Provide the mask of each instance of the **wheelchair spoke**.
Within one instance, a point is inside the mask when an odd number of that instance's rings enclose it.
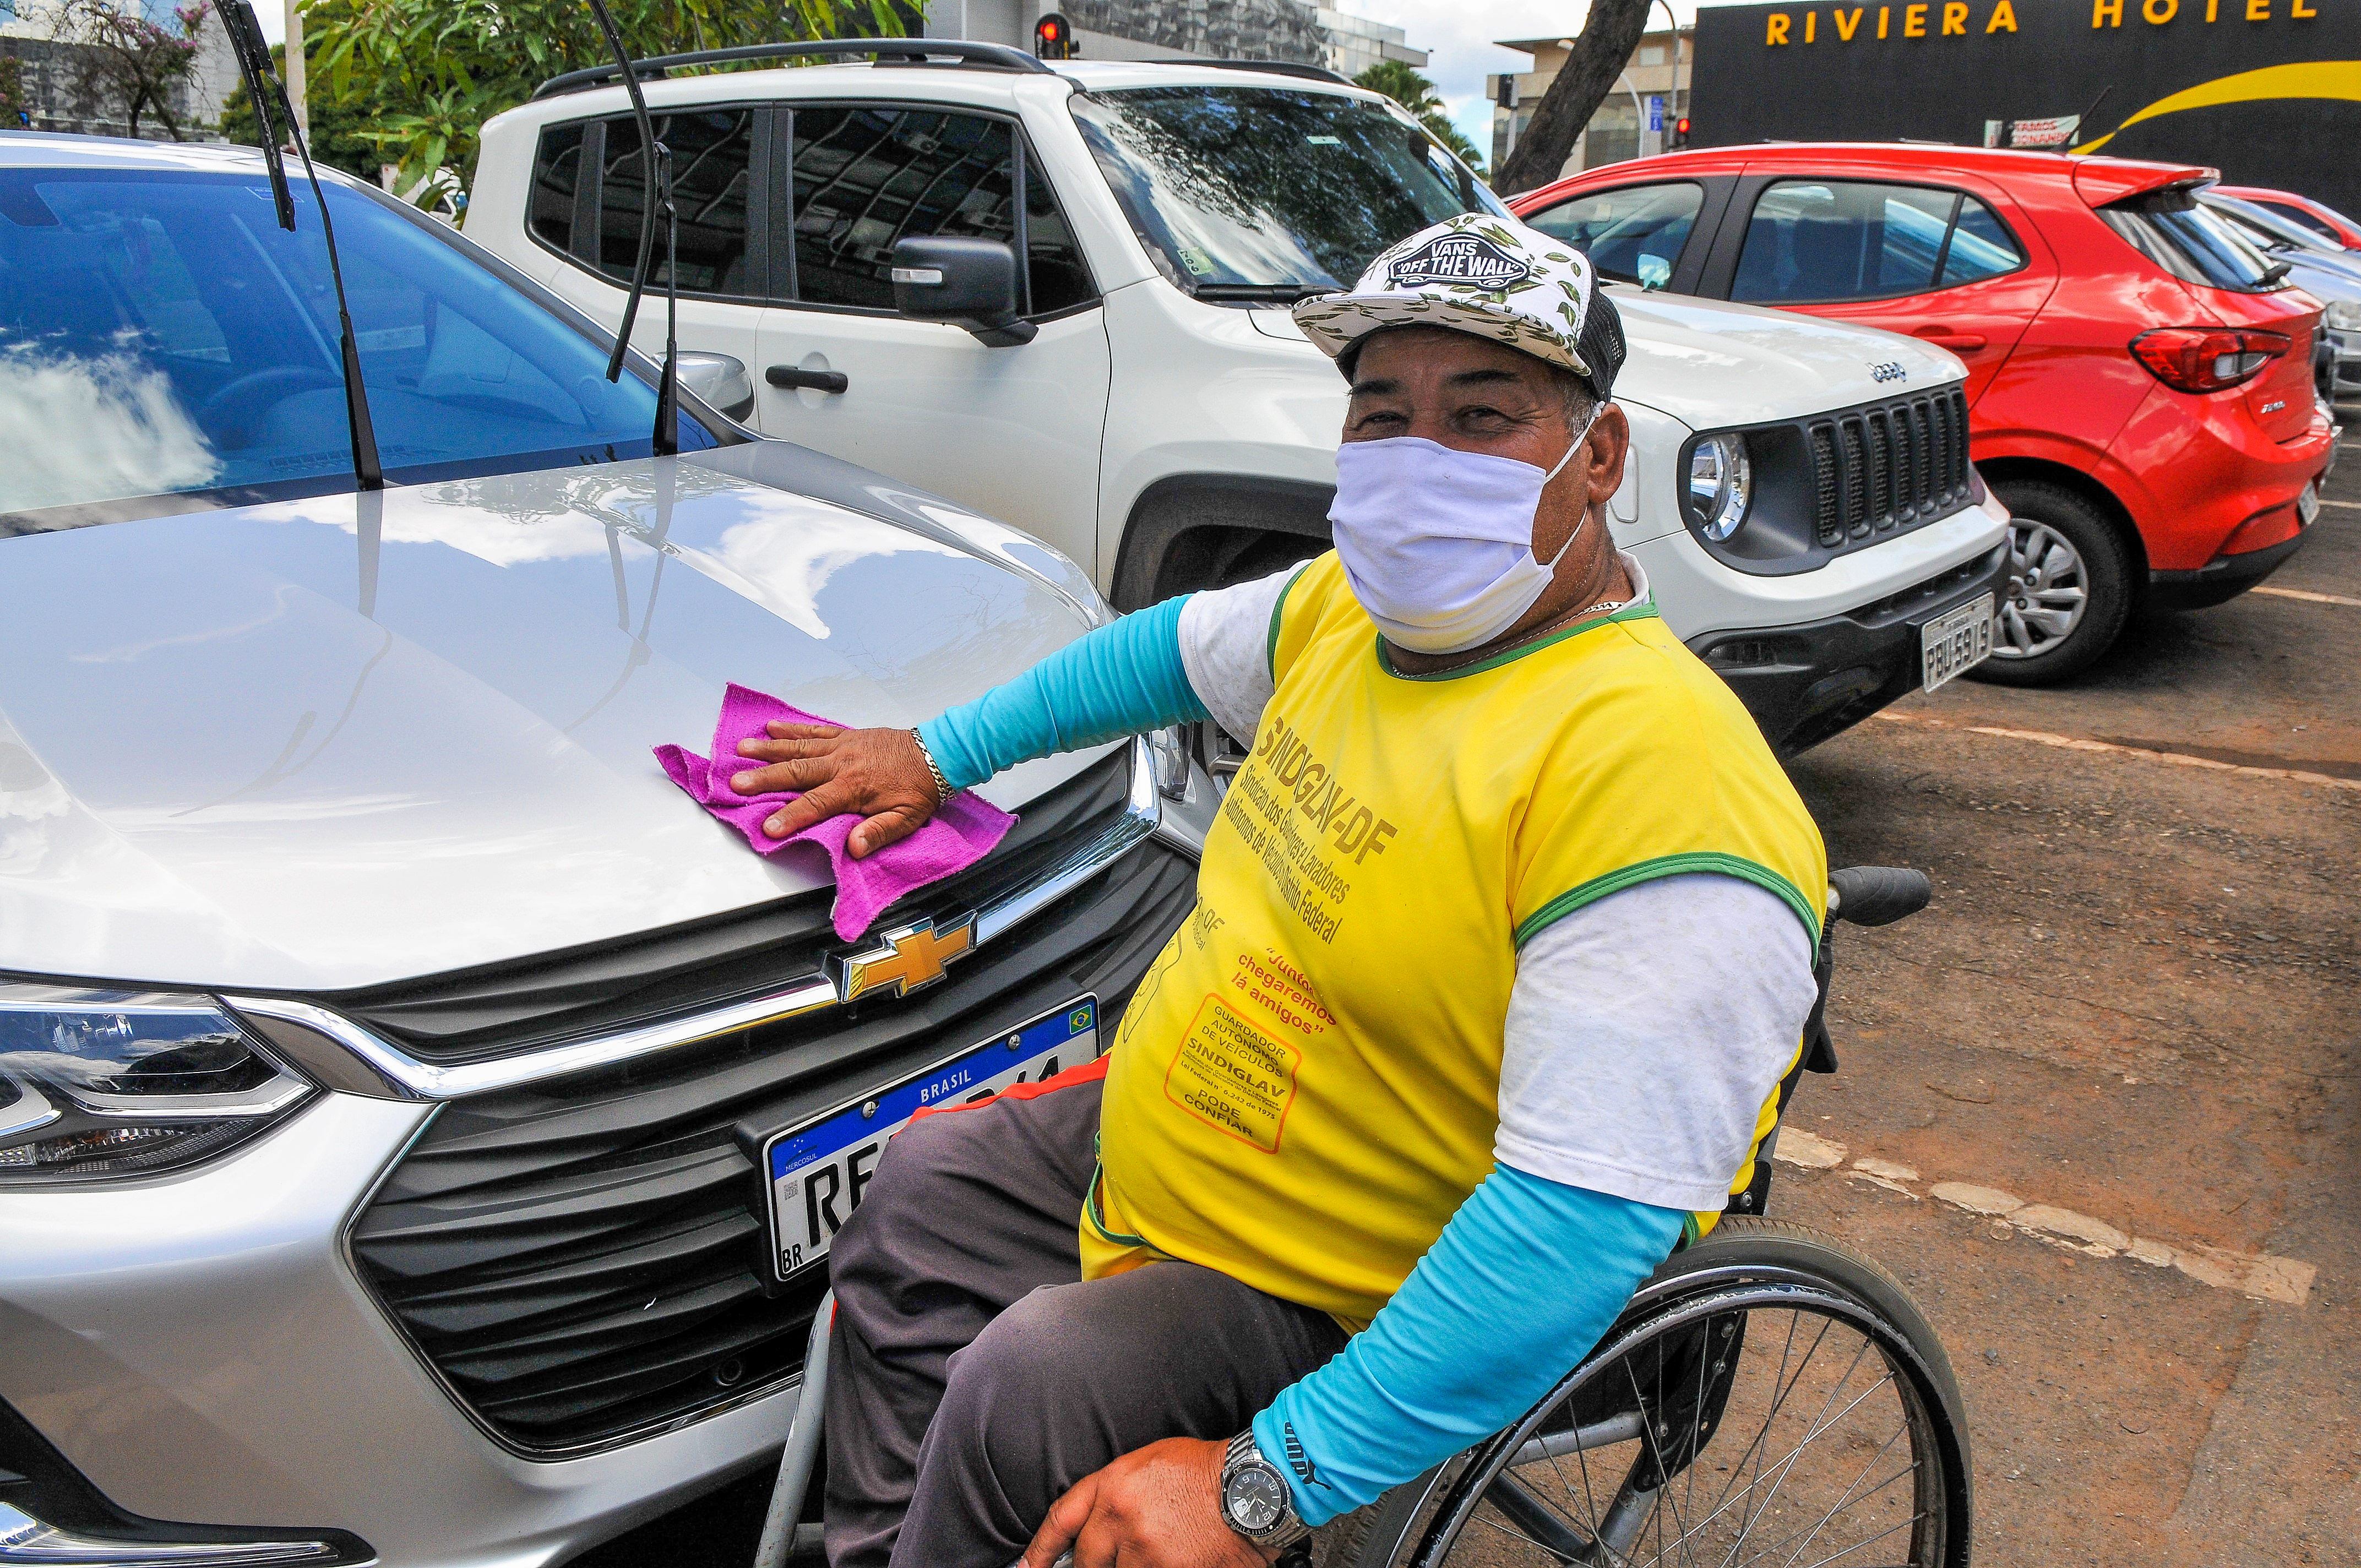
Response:
[[[1777,1477],[1756,1508],[1749,1514],[1741,1536],[1741,1541],[1768,1509],[1789,1476],[1795,1461],[1825,1427],[1828,1409],[1850,1382],[1853,1372],[1872,1347],[1870,1342],[1864,1339],[1852,1362],[1832,1389],[1820,1409],[1807,1425],[1806,1433],[1774,1467],[1778,1472]],[[1838,1414],[1839,1419],[1878,1388],[1891,1383],[1890,1374]],[[1730,1554],[1722,1560],[1727,1565],[1735,1555],[1737,1548],[1733,1543]]]
[[[1733,1278],[1726,1272],[1633,1318],[1569,1379],[1553,1409],[1536,1409],[1436,1495],[1416,1562],[1451,1568],[1959,1568],[1969,1525],[1953,1399],[1938,1344],[1918,1317],[1887,1314],[1883,1301],[1813,1277]],[[1408,1535],[1386,1535],[1390,1544],[1356,1568],[1407,1563]]]
[[[1767,1445],[1771,1427],[1793,1389],[1800,1385],[1801,1376],[1833,1325],[1825,1319],[1801,1363],[1795,1365],[1794,1381],[1788,1380],[1787,1365],[1793,1352],[1795,1335],[1801,1323],[1801,1314],[1790,1313],[1788,1339],[1783,1348],[1781,1365],[1772,1385],[1777,1393],[1763,1419],[1763,1429],[1732,1467],[1730,1482],[1725,1484],[1721,1497],[1717,1498],[1713,1512],[1718,1515],[1731,1486],[1736,1485],[1751,1458],[1756,1464],[1755,1476],[1747,1482],[1747,1490],[1760,1484],[1760,1450]]]
[[[1533,1543],[1566,1562],[1582,1563],[1591,1558],[1594,1538],[1578,1535],[1548,1504],[1511,1475],[1503,1473],[1486,1492],[1487,1501],[1533,1539]]]
[[[1816,1533],[1832,1518],[1850,1503],[1861,1482],[1892,1448],[1894,1442],[1907,1435],[1906,1424],[1899,1427],[1869,1458],[1833,1505],[1810,1527],[1810,1533]],[[1915,1465],[1906,1467],[1875,1485],[1864,1497],[1872,1497],[1902,1476],[1916,1475]],[[1800,1543],[1781,1568],[1793,1568],[1794,1559],[1801,1554],[1803,1548]]]
[[[1548,1554],[1557,1562],[1572,1564],[1576,1568],[1587,1568],[1583,1558],[1566,1554],[1509,1526],[1499,1523],[1478,1512],[1471,1516],[1470,1522],[1481,1524],[1497,1532]]]
[[[1791,1542],[1796,1543],[1782,1568],[1789,1568],[1836,1510],[1832,1509],[1828,1513],[1773,1541],[1763,1544],[1762,1549],[1744,1560],[1738,1568],[1748,1568],[1760,1563]],[[1880,1483],[1864,1496],[1872,1496],[1897,1478],[1912,1475],[1916,1467],[1905,1467]]]

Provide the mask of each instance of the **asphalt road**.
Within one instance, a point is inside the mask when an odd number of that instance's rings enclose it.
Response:
[[[1793,773],[1827,832],[1832,863],[1902,863],[1928,871],[1938,891],[1928,912],[1883,931],[1841,930],[1832,1014],[1842,1071],[1806,1081],[1790,1113],[1770,1212],[1829,1231],[1883,1261],[1907,1283],[1945,1339],[1971,1412],[1980,1563],[2361,1565],[2361,1045],[2356,1046],[2361,919],[2351,894],[2361,813],[2361,433],[2354,434],[2307,547],[2259,592],[2201,613],[2151,615],[2100,664],[2069,687],[2029,692],[1965,681],[1906,702],[1800,759]],[[760,1528],[767,1475],[751,1477],[580,1561],[596,1568],[745,1563]]]
[[[1971,1415],[1980,1563],[2051,1564],[2361,1564],[2361,1105],[2354,875],[2361,821],[2361,434],[2349,434],[2309,544],[2259,592],[2201,613],[2152,616],[2071,687],[2029,692],[1965,681],[1914,699],[1799,760],[1793,773],[1828,834],[1831,861],[1911,864],[1930,872],[1938,892],[1925,915],[1874,933],[1841,928],[1832,1014],[1843,1071],[1806,1081],[1787,1122],[1830,1146],[1789,1145],[1824,1168],[1781,1163],[1771,1211],[1843,1235],[1901,1274],[1945,1338]]]

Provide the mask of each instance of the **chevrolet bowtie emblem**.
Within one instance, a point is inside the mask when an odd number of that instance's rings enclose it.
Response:
[[[947,964],[972,950],[973,925],[972,917],[963,917],[939,929],[929,920],[884,933],[878,947],[843,956],[839,961],[838,991],[840,1002],[848,1003],[869,993],[884,992],[898,996],[942,979]]]

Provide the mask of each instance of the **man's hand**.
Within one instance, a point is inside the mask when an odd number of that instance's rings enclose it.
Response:
[[[1055,1504],[1020,1561],[1025,1568],[1050,1568],[1063,1551],[1072,1548],[1074,1568],[1262,1568],[1278,1555],[1259,1549],[1229,1529],[1219,1511],[1219,1483],[1227,1443],[1175,1437],[1136,1450],[1078,1483]]]
[[[785,839],[829,817],[854,812],[865,817],[851,833],[847,847],[853,859],[862,859],[917,831],[942,804],[935,778],[914,733],[906,729],[854,729],[774,721],[765,726],[771,739],[741,740],[740,755],[772,764],[734,774],[730,785],[740,795],[804,792],[765,819],[763,829],[773,839]]]

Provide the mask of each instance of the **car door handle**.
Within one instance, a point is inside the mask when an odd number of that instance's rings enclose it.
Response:
[[[1913,335],[1924,341],[1960,353],[1971,352],[1986,347],[1987,340],[1983,334],[1956,332],[1943,326],[1928,325],[1915,329]]]
[[[771,386],[789,389],[809,389],[829,394],[842,394],[849,389],[849,378],[844,372],[807,370],[790,366],[774,365],[765,369],[765,379]]]

